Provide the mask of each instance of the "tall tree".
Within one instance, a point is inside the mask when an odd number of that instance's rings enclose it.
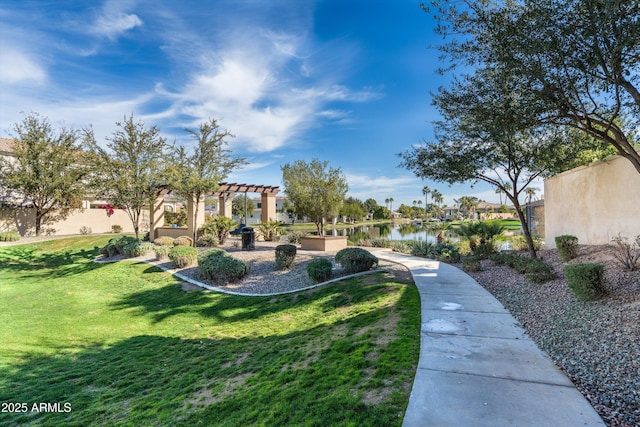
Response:
[[[539,189],[534,187],[528,187],[525,190],[526,195],[527,193],[527,202],[529,205],[532,201],[536,193]]]
[[[431,192],[432,191],[429,186],[424,186],[422,190],[422,193],[425,197],[425,207],[427,206],[428,202],[428,196]]]
[[[366,200],[365,199],[364,206],[368,214],[373,214],[379,206],[376,200],[372,198],[370,198]]]
[[[454,200],[461,208],[465,213],[467,217],[471,219],[475,217],[474,213],[476,208],[478,207],[479,201],[477,197],[473,196],[461,196],[458,200]]]
[[[7,198],[12,199],[19,198],[22,202],[32,205],[35,210],[35,233],[40,236],[43,225],[50,220],[67,218],[72,208],[78,208],[87,191],[87,187],[84,180],[89,171],[85,154],[82,150],[81,138],[77,130],[62,129],[58,132],[54,131],[46,117],[41,117],[36,113],[31,113],[13,126],[13,143],[11,156],[6,157],[0,156],[0,187],[7,191]]]
[[[340,210],[340,214],[345,220],[353,222],[360,221],[366,214],[366,209],[364,203],[358,199],[352,197],[348,197],[344,202]]]
[[[442,0],[430,9],[422,6],[440,21],[436,31],[446,36],[456,35],[454,39],[442,46],[442,50],[452,61],[452,66],[459,64],[501,69],[510,76],[518,76],[518,93],[528,93],[530,101],[520,106],[523,112],[534,117],[538,124],[568,126],[613,146],[619,154],[629,160],[640,174],[640,148],[636,134],[639,122],[640,96],[640,2],[623,0],[568,0],[472,1]]]
[[[444,201],[442,193],[439,190],[435,189],[431,191],[432,200],[439,208],[439,205]]]
[[[225,147],[228,143],[227,139],[234,137],[229,131],[220,129],[216,119],[210,118],[209,120],[201,124],[197,130],[185,129],[197,142],[190,153],[183,145],[175,148],[172,164],[174,165],[171,187],[180,195],[188,200],[192,199],[194,203],[193,219],[194,229],[193,240],[196,241],[198,211],[200,202],[209,194],[217,190],[220,182],[224,180],[232,170],[246,164],[245,159],[231,156],[231,151]]]
[[[528,101],[527,94],[520,93],[517,79],[496,69],[476,70],[476,75],[454,82],[451,89],[441,88],[433,101],[445,119],[436,124],[436,134],[438,141],[418,146],[400,155],[404,160],[400,165],[412,171],[420,178],[452,183],[471,181],[484,181],[502,190],[513,204],[520,219],[532,258],[536,256],[534,245],[519,198],[521,193],[533,180],[575,157],[565,143],[565,133],[535,126],[536,121],[522,113],[522,105]]]
[[[244,194],[235,197],[232,201],[232,214],[241,217],[249,216],[253,215],[253,213],[255,206],[252,200]]]
[[[338,215],[348,189],[346,179],[339,168],[328,167],[328,162],[314,159],[309,163],[299,160],[291,164],[285,164],[282,168],[285,192],[294,204],[298,213],[311,219],[317,227],[318,236],[324,236],[324,226],[325,220],[330,220]]]
[[[156,125],[147,129],[142,121],[135,122],[132,114],[121,122],[116,122],[117,129],[107,141],[108,150],[98,145],[91,130],[86,130],[86,138],[94,157],[94,167],[96,171],[93,182],[97,196],[103,198],[116,207],[124,209],[131,221],[137,238],[140,239],[140,222],[144,214],[154,202],[160,189],[166,184],[167,158],[169,147]]]

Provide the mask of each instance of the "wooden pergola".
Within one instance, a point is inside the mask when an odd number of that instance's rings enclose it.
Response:
[[[238,193],[261,193],[261,221],[276,220],[276,196],[279,191],[279,186],[271,186],[237,183],[231,183],[223,182],[219,184],[217,191],[210,193],[209,196],[217,196],[219,199],[218,215],[232,218],[232,201],[234,196]],[[176,229],[164,226],[164,201],[165,195],[172,192],[169,190],[162,190],[159,194],[154,205],[150,207],[150,240],[152,241],[161,235],[167,235],[175,237],[174,234],[193,236],[195,229],[195,224],[200,225],[204,224],[205,210],[204,200],[200,200],[197,211],[198,218],[195,218],[196,204],[195,200],[187,200],[187,227],[186,234],[184,228]]]

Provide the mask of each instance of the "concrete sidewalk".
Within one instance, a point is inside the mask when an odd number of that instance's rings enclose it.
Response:
[[[372,248],[371,252],[381,259],[401,263],[410,269],[420,294],[422,315],[420,359],[403,425],[407,427],[426,426],[564,426],[604,426],[603,421],[572,383],[532,341],[517,322],[493,296],[463,271],[444,263]]]

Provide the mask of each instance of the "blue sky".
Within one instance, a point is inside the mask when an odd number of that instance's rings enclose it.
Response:
[[[168,140],[187,145],[193,142],[183,129],[194,128],[211,116],[237,136],[229,141],[234,154],[248,159],[251,165],[230,175],[226,181],[281,186],[281,165],[300,159],[308,161],[316,157],[342,169],[350,186],[349,195],[362,199],[372,197],[382,204],[387,197],[394,197],[394,207],[423,199],[422,188],[426,185],[443,193],[447,204],[466,194],[497,203],[499,197],[487,185],[453,185],[424,181],[397,166],[400,160],[396,154],[433,137],[431,122],[439,118],[429,96],[450,77],[437,75],[438,52],[429,46],[440,42],[429,16],[420,10],[419,1],[405,0],[383,1],[226,0],[56,1],[2,0],[0,9],[0,135],[8,136],[12,124],[21,121],[21,112],[37,112],[49,118],[55,128],[92,126],[100,143],[116,130],[115,122],[130,114],[150,125],[157,125]]]

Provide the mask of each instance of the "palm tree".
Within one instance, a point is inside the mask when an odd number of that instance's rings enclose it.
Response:
[[[392,206],[394,199],[391,197],[388,199],[390,204],[390,208],[389,208],[392,213],[393,211]]]
[[[502,193],[503,193],[502,189],[498,188],[496,188],[495,193],[499,195],[499,204],[502,205]]]
[[[433,192],[431,190],[428,186],[424,186],[422,190],[423,195],[425,195],[425,207],[427,206],[428,202],[428,195]]]
[[[528,187],[525,189],[525,193],[526,193],[528,197],[528,202],[526,203],[530,204],[535,194],[539,189],[534,187]]]
[[[391,199],[387,198],[385,200],[385,206],[388,210],[389,208],[389,204],[390,200]]]
[[[443,201],[443,195],[436,189],[434,190],[432,190],[431,193],[432,200],[435,204],[439,206]]]
[[[471,214],[475,209],[478,206],[479,200],[476,196],[463,196],[459,199],[454,201],[459,204],[462,209],[464,210],[468,217],[472,218],[474,215]]]

